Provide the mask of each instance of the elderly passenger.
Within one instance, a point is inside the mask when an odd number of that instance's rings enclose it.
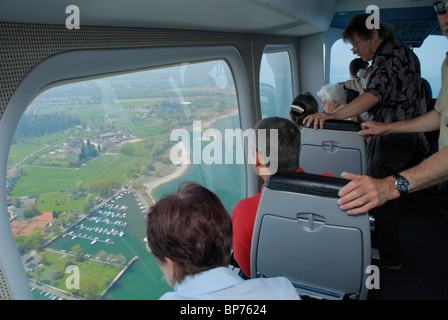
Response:
[[[344,89],[341,85],[335,84],[329,84],[322,87],[317,94],[322,100],[322,104],[325,114],[332,114],[344,107],[346,104],[346,94]],[[349,120],[358,122],[358,116],[353,116],[345,119],[345,120]]]

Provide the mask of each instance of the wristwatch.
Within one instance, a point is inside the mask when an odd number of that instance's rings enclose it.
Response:
[[[399,175],[393,175],[395,182],[394,186],[399,192],[401,197],[409,193],[410,189],[410,185],[408,180],[404,177],[403,176],[398,174]]]

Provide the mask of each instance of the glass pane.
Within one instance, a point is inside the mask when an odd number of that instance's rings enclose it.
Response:
[[[420,48],[413,49],[420,61],[421,67],[422,77],[429,81],[432,89],[433,98],[437,98],[441,87],[441,66],[446,56],[446,38],[443,36],[429,36],[425,40]],[[352,54],[350,44],[345,44],[341,39],[335,42],[331,50],[331,64],[330,83],[336,83],[345,81],[350,79],[349,66],[350,62],[358,56]]]
[[[260,73],[260,99],[262,115],[262,118],[277,116],[287,118],[289,119],[289,111],[291,103],[293,99],[292,84],[291,66],[289,53],[286,51],[279,51],[281,52],[264,53],[262,59]]]
[[[351,45],[346,43],[341,39],[334,43],[331,49],[331,56],[330,79],[330,83],[333,84],[346,81],[351,79],[350,75],[349,66],[353,59],[357,58],[350,49],[351,49]]]
[[[441,67],[444,60],[446,56],[446,36],[429,36],[425,40],[420,48],[415,48],[414,51],[419,58],[421,65],[422,77],[426,79],[430,83],[432,92],[432,98],[437,99],[441,88]]]
[[[33,101],[19,122],[9,153],[7,186],[8,192],[8,209],[12,218],[11,226],[36,299],[157,299],[170,288],[166,283],[153,257],[146,249],[146,231],[144,216],[151,205],[166,193],[175,192],[180,181],[197,181],[210,189],[220,197],[230,213],[237,201],[246,196],[244,159],[241,155],[242,144],[224,144],[225,131],[233,132],[240,128],[236,93],[231,71],[223,60],[197,63],[189,63],[74,83],[53,88],[43,93]],[[191,155],[203,156],[197,164],[174,164],[171,150],[180,145],[189,148]],[[182,139],[172,134],[176,128],[194,139]]]

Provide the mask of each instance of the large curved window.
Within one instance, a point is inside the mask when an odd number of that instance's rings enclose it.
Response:
[[[197,181],[217,194],[229,212],[237,202],[246,195],[244,156],[237,132],[231,145],[225,139],[225,133],[236,133],[240,127],[237,98],[232,74],[224,59],[195,63],[187,63],[68,84],[53,88],[39,95],[30,105],[18,124],[10,149],[7,179],[8,205],[13,233],[36,299],[157,299],[169,289],[153,257],[146,251],[144,217],[149,207],[165,194],[175,192],[181,181]]]

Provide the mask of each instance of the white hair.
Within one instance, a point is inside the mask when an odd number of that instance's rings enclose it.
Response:
[[[340,106],[346,104],[346,94],[344,90],[343,86],[336,84],[327,84],[329,85],[324,85],[319,91],[317,94],[320,98],[325,97],[326,100],[330,102],[338,101]]]

